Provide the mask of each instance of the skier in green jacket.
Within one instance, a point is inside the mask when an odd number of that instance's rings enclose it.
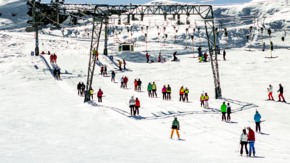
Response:
[[[149,83],[147,88],[148,92],[148,96],[151,97],[152,93],[151,95],[152,87],[151,83]]]
[[[176,131],[177,134],[179,140],[180,138],[180,136],[178,131],[179,129],[179,120],[178,122],[177,117],[174,117],[174,121],[173,121],[172,126],[171,139],[172,137],[175,129]]]
[[[226,117],[227,107],[224,101],[223,104],[221,106],[222,120],[223,122],[223,120],[226,121]]]

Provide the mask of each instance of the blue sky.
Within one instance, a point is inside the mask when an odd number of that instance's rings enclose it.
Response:
[[[99,4],[103,4],[118,5],[123,4],[123,5],[131,3],[142,4],[147,3],[152,1],[154,0],[66,0],[66,2],[77,3],[84,3]],[[215,1],[207,2],[207,4],[217,4],[234,3],[240,3],[249,2],[252,0],[213,0]],[[171,0],[173,1],[184,2],[188,3],[189,2],[194,2],[207,1],[205,0]],[[42,0],[42,2],[50,2],[50,0]]]

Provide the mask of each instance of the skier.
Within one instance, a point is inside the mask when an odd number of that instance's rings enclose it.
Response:
[[[257,132],[261,133],[261,129],[260,125],[261,121],[260,118],[261,120],[261,116],[258,112],[257,110],[256,113],[254,116],[254,118],[256,126],[256,132]]]
[[[209,102],[208,104],[209,97],[206,92],[204,97],[205,101],[205,106],[203,107],[208,108],[209,108]]]
[[[121,80],[121,84],[120,88],[123,88],[124,84],[124,77],[122,77]]]
[[[129,101],[129,104],[131,115],[132,116],[135,110],[134,110],[136,102],[134,99],[133,95]]]
[[[148,96],[151,97],[152,96],[151,93],[152,87],[151,83],[149,83],[147,88],[148,92]]]
[[[92,101],[93,99],[93,95],[94,91],[91,87],[90,91],[90,95]]]
[[[122,70],[122,66],[121,68],[122,65],[122,62],[119,60],[118,59],[119,70]]]
[[[265,46],[266,46],[264,41],[263,45],[263,49],[261,50],[265,51]]]
[[[202,93],[200,99],[201,103],[201,107],[204,107],[204,99],[205,97]]]
[[[225,55],[226,57],[226,51],[224,49],[223,53],[223,57],[224,61],[226,60]]]
[[[180,98],[179,101],[182,101],[180,100],[184,101],[184,90],[183,85],[180,89],[180,93],[178,94],[180,94]]]
[[[269,100],[273,100],[274,102],[273,94],[272,96],[273,88],[271,84],[270,83],[269,88],[267,88],[269,93],[268,96]]]
[[[174,117],[174,120],[172,124],[171,138],[171,140],[175,129],[178,137],[179,140],[180,138],[180,136],[178,131],[179,129],[179,120],[178,122],[177,117]]]
[[[125,75],[124,82],[124,86],[122,87],[127,88],[127,85],[128,79]]]
[[[81,82],[79,82],[77,86],[78,94],[79,96],[81,93]]]
[[[146,54],[147,64],[149,61],[149,56],[147,52]]]
[[[54,52],[53,59],[53,63],[55,63],[55,65],[57,60],[57,56]]]
[[[56,67],[53,71],[54,77],[55,79],[59,79],[57,77],[57,72]]]
[[[226,117],[227,107],[224,101],[223,104],[221,106],[222,120],[223,122],[223,120],[226,121]]]
[[[273,51],[273,47],[274,47],[272,40],[271,42],[271,46],[270,44],[271,48],[271,51]]]
[[[203,61],[206,62],[207,62],[207,56],[208,56],[206,52],[205,51]]]
[[[246,129],[243,129],[243,132],[240,137],[240,142],[241,148],[240,153],[241,157],[243,153],[243,146],[245,146],[246,154],[248,157],[248,151],[247,147],[248,141],[248,136],[246,132]]]
[[[60,69],[58,67],[56,71],[57,79],[60,79]]]
[[[103,75],[106,76],[107,76],[107,68],[105,64],[104,69]]]
[[[126,63],[124,59],[123,60],[124,71],[126,68]]]
[[[50,55],[50,62],[52,65],[53,61],[54,55]]]
[[[171,88],[169,84],[167,88],[166,87],[167,96],[167,100],[171,100]]]
[[[220,54],[220,48],[218,44],[217,46],[218,54]]]
[[[199,59],[199,62],[201,62],[203,58],[203,55],[201,51],[199,51],[199,57],[198,55]]]
[[[134,90],[137,91],[137,88],[138,82],[135,78],[134,85]]]
[[[175,56],[177,55],[177,51],[176,50],[173,54],[173,61],[177,61],[179,59]]]
[[[166,86],[164,85],[163,89],[162,87],[163,100],[167,100],[166,91]]]
[[[161,52],[159,52],[158,61],[159,62],[161,62]]]
[[[103,75],[104,68],[105,67],[101,66],[101,71],[100,69],[101,75]]]
[[[141,91],[141,86],[142,82],[139,78],[137,82],[138,90],[140,93]]]
[[[227,121],[230,121],[231,119],[230,115],[231,113],[231,108],[230,103],[227,103]]]
[[[279,103],[281,100],[281,96],[283,98],[283,102],[286,102],[284,98],[283,93],[283,91],[284,93],[283,88],[281,84],[279,84],[279,90],[276,92],[280,92],[279,97],[278,95],[279,99]]]
[[[136,102],[135,106],[134,117],[137,113],[138,117],[139,115],[140,102],[138,98],[136,98]]]
[[[189,91],[187,87],[186,88],[184,92],[184,96],[185,94],[183,101],[185,101],[185,99],[188,103],[188,95]]]
[[[101,90],[100,88],[97,94],[98,98],[98,102],[101,102],[102,104],[102,98],[103,92]]]
[[[114,81],[115,83],[115,73],[116,72],[112,71],[111,76],[112,76],[111,81]]]
[[[156,92],[157,88],[155,82],[153,82],[152,87],[152,95],[154,98],[154,94],[157,98],[157,93]]]
[[[81,88],[81,95],[84,95],[85,85],[82,81]]]
[[[255,134],[253,130],[249,127],[247,128],[249,132],[248,134],[249,148],[249,155],[251,158],[251,154],[253,150],[253,155],[255,158],[255,152],[256,154],[254,145],[255,141]]]

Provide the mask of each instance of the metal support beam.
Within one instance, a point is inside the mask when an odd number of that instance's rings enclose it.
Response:
[[[92,85],[94,73],[94,71],[96,63],[96,54],[94,54],[94,52],[98,52],[99,44],[102,28],[103,23],[103,19],[100,21],[95,21],[98,20],[94,18],[93,21],[93,25],[91,41],[90,54],[88,69],[87,82],[85,94],[85,97],[84,102],[90,101],[90,97],[91,93],[90,92],[92,89]]]

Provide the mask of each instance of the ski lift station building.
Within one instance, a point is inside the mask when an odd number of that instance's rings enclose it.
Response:
[[[134,42],[130,42],[132,43],[119,43],[119,47],[118,45],[119,49],[118,47],[120,53],[121,52],[134,52]]]

